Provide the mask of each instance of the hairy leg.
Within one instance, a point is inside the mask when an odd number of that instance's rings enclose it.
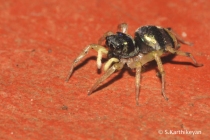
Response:
[[[141,72],[142,68],[142,62],[141,64],[142,57],[135,56],[137,57],[131,60],[128,60],[127,62],[127,66],[131,68],[132,69],[136,68],[134,69],[136,69],[135,84],[135,91],[136,95],[135,100],[136,98],[136,104],[139,105],[139,102],[140,88]],[[150,57],[147,57],[148,62],[149,60],[150,62]],[[144,61],[143,62],[147,61],[146,60]]]
[[[136,104],[139,105],[139,101],[140,87],[140,82],[141,76],[140,78],[141,74],[141,66],[139,67],[137,67],[136,70],[135,85],[136,97]]]
[[[165,100],[169,100],[168,99],[165,93],[165,74],[161,59],[160,59],[159,55],[155,52],[153,52],[153,55],[156,62],[158,66],[158,68],[160,72],[161,76],[162,88],[161,87],[162,91],[162,94],[165,99]]]
[[[128,26],[126,23],[122,23],[118,25],[117,28],[118,31],[123,33],[127,34]]]
[[[192,54],[188,52],[184,52],[177,50],[176,50],[173,48],[169,46],[165,48],[167,49],[166,50],[170,52],[171,53],[183,56],[190,57],[194,63],[194,66],[199,67],[203,66],[203,64],[198,63],[195,59]]]
[[[117,26],[117,31],[127,34],[128,25],[126,23],[122,23]],[[107,36],[113,35],[114,33],[110,31],[109,31],[105,33],[104,34],[98,41],[98,44],[101,45],[102,45],[103,41],[105,41]]]
[[[88,45],[82,52],[73,62],[70,69],[69,73],[66,79],[67,82],[72,74],[74,68],[77,63],[83,58],[84,58],[91,48],[92,49],[93,49],[97,51],[98,52],[97,63],[97,67],[100,68],[101,66],[101,61],[103,52],[105,54],[109,53],[108,52],[103,46],[95,44],[90,44],[92,45]]]
[[[97,80],[97,81],[89,91],[88,89],[88,95],[90,95],[94,92],[93,91],[97,89],[100,84],[101,83],[105,80],[112,74],[117,70],[119,70],[123,68],[124,63],[115,63],[112,67],[108,69],[102,77]]]
[[[103,41],[105,41],[107,36],[113,35],[114,33],[110,31],[109,31],[105,33],[104,34],[98,41],[98,44],[101,45],[102,45]]]
[[[171,28],[166,28],[176,37],[177,41],[183,44],[190,45],[188,46],[193,46],[193,43],[191,42],[186,41],[181,37]]]

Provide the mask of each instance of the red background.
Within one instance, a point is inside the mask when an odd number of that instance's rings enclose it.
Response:
[[[178,0],[174,1],[162,0],[131,1],[123,0],[76,0],[0,0],[0,65],[1,69],[0,80],[0,139],[141,139],[170,139],[174,138],[181,139],[208,139],[210,134],[209,114],[210,110],[210,90],[209,86],[210,78],[210,53],[209,49],[210,45],[210,24],[210,1],[206,0]],[[65,82],[72,60],[77,57],[84,47],[91,43],[97,43],[98,38],[102,36],[107,30],[116,31],[116,27],[121,21],[129,24],[129,33],[133,35],[135,29],[141,26],[150,24],[173,28],[179,35],[186,34],[185,40],[193,41],[194,47],[183,45],[180,49],[192,53],[199,63],[204,63],[203,67],[196,68],[192,65],[192,61],[188,58],[180,56],[174,57],[173,60],[164,59],[164,66],[166,74],[166,91],[169,101],[165,101],[161,93],[161,84],[156,74],[157,70],[155,62],[145,67],[145,71],[142,75],[140,97],[140,106],[136,106],[135,99],[135,76],[133,71],[126,69],[114,74],[107,80],[102,85],[93,95],[87,97],[87,91],[104,72],[98,73],[95,61],[97,53],[93,51],[77,66],[69,82]],[[177,131],[181,130],[196,131],[201,131],[203,134],[195,135],[186,134],[166,135],[165,131]],[[160,130],[165,134],[159,134]]]

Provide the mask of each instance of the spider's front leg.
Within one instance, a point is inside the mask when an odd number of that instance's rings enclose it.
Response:
[[[127,34],[128,28],[128,27],[127,23],[122,23],[118,25],[117,28],[118,31],[123,33]]]
[[[128,27],[127,23],[122,23],[117,26],[117,31],[127,34]],[[102,45],[103,41],[106,40],[106,37],[115,34],[113,32],[109,31],[105,33],[104,34],[98,41],[98,44],[101,45]]]
[[[66,81],[69,81],[70,78],[74,69],[75,65],[88,53],[90,49],[93,49],[97,51],[98,52],[97,61],[97,66],[99,70],[101,67],[101,62],[102,56],[103,54],[107,54],[108,52],[103,46],[96,44],[91,44],[87,46],[82,52],[73,62],[70,69],[68,76],[67,75]]]
[[[121,70],[123,68],[124,64],[125,63],[120,62],[118,63],[116,63],[106,71],[104,75],[97,80],[97,81],[89,91],[88,89],[88,95],[90,95],[94,92],[93,91],[97,89],[100,84],[101,83],[105,80],[112,74],[117,70]]]
[[[103,41],[105,41],[107,36],[113,35],[114,33],[110,31],[109,31],[105,33],[104,34],[98,41],[98,44],[101,45],[102,45]]]

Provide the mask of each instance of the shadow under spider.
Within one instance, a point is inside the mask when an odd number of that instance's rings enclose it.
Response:
[[[114,72],[119,74],[116,75],[116,76],[111,79],[107,78],[109,79],[108,81],[101,84],[94,92],[94,93],[104,88],[118,80],[122,78],[125,71],[127,71],[129,75],[135,77],[135,72],[126,65],[125,65],[123,69],[119,71]],[[172,59],[177,55],[175,54],[170,54],[161,58],[163,64],[168,63],[179,65],[190,65],[194,66],[193,63],[189,62],[172,61]],[[155,69],[158,74],[159,79],[161,80],[158,69],[157,68],[157,64],[154,60],[150,62],[149,62],[145,65],[144,65],[142,69],[142,73],[145,72]],[[80,63],[75,67],[73,72],[72,74],[77,70],[84,66],[86,64],[91,60],[95,60],[96,62],[97,57],[95,56],[90,56]],[[95,69],[98,74],[100,74],[102,70],[97,69],[97,66],[96,69]],[[104,63],[108,60],[103,58],[102,61],[102,63]]]
[[[74,67],[74,69],[72,73],[72,77],[75,71],[76,71],[88,63],[88,61],[92,60],[96,60],[97,57],[95,56],[91,56],[85,59]]]

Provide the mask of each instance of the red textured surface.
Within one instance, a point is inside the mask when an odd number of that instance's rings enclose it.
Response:
[[[92,0],[61,0],[0,0],[0,11],[0,65],[1,69],[0,80],[0,139],[141,139],[208,139],[210,134],[210,90],[209,86],[210,80],[210,52],[209,48],[210,28],[209,24],[210,18],[210,1],[204,0],[187,1],[179,0],[173,1],[163,0],[155,1],[151,0],[143,1],[135,0],[131,1],[109,0],[104,1]],[[91,96],[87,96],[87,91],[102,74],[97,72],[95,61],[96,52],[92,51],[76,69],[68,83],[65,82],[72,60],[78,55],[85,46],[91,43],[96,43],[99,37],[108,30],[115,31],[117,24],[126,21],[129,25],[129,33],[133,34],[136,28],[143,25],[151,24],[171,27],[179,34],[187,34],[186,40],[194,42],[194,47],[182,46],[181,50],[191,52],[199,62],[204,64],[204,67],[197,68],[192,65],[189,58],[178,56],[172,59],[173,64],[166,60],[164,66],[166,73],[166,91],[169,101],[165,101],[161,94],[160,81],[156,75],[156,66],[153,62],[142,75],[140,97],[140,106],[136,106],[135,95],[134,73],[125,70],[112,76]],[[184,134],[158,134],[159,130],[174,131],[184,130],[193,131],[202,131],[200,135]]]

